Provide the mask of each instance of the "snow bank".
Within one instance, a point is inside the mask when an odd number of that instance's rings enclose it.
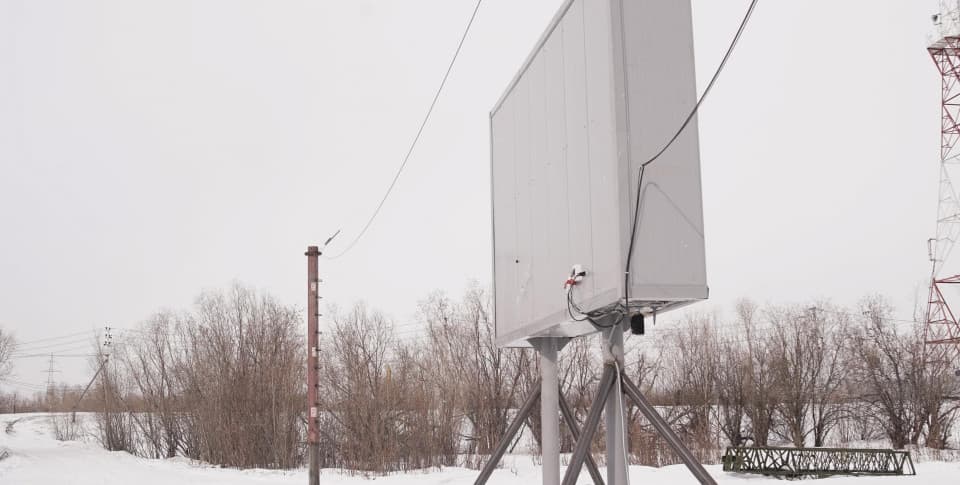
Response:
[[[223,469],[195,463],[185,459],[153,460],[138,458],[123,452],[107,452],[93,441],[61,442],[54,439],[48,417],[44,414],[0,415],[0,450],[9,450],[10,457],[0,461],[0,485],[41,485],[65,483],[76,485],[192,485],[301,485],[308,482],[305,470],[284,471]],[[434,484],[439,485],[471,485],[477,476],[477,471],[460,468],[446,469],[366,478],[333,470],[323,470],[321,483],[332,485],[367,485],[373,481],[380,485]],[[918,477],[836,477],[817,481],[817,485],[922,484],[960,484],[960,462],[928,462],[917,464]],[[490,485],[540,484],[540,469],[529,455],[512,455],[505,459],[504,467],[496,471],[489,481]],[[635,466],[630,469],[631,482],[638,484],[697,484],[682,466],[671,466],[657,469]],[[782,485],[787,482],[773,478],[723,473],[718,465],[706,467],[721,484]],[[584,470],[579,483],[590,484],[589,477]],[[15,420],[10,433],[4,432],[6,425]]]

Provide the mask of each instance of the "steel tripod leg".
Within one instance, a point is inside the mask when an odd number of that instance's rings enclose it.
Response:
[[[599,425],[602,412],[606,404],[607,398],[612,390],[614,381],[618,377],[614,366],[605,366],[598,388],[597,396],[588,413],[581,437],[577,441],[569,464],[563,477],[562,485],[575,485],[586,457],[589,453],[593,437]]]
[[[575,416],[561,391],[559,400],[561,412],[575,442],[580,440],[581,433],[577,422]],[[585,457],[586,465],[595,485],[605,485],[601,476],[596,463],[592,455],[588,452]]]
[[[690,471],[698,480],[701,484],[710,485],[717,485],[714,480],[673,431],[668,424],[642,394],[638,387],[625,375],[620,375],[624,392],[631,398],[658,433],[681,459]]]
[[[529,416],[540,397],[541,389],[539,381],[534,387],[535,390],[530,395],[523,404],[519,412],[509,426],[504,436],[495,449],[481,471],[474,485],[484,485],[494,470],[498,465],[502,457],[505,453],[511,442]]]

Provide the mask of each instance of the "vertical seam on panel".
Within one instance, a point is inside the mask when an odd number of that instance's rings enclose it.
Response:
[[[517,180],[518,140],[519,122],[518,124],[519,111],[514,108],[513,117],[513,155],[512,165],[514,185],[513,195],[514,199],[514,252],[515,260],[519,260],[519,253],[520,249],[519,242],[519,190],[520,186]],[[515,262],[513,265],[515,277],[515,288],[519,292],[520,281],[519,270],[519,265]],[[517,298],[515,295],[513,299],[514,316],[515,320],[519,315],[519,307]]]
[[[527,241],[529,253],[528,257],[529,261],[528,267],[530,268],[529,277],[525,281],[531,286],[526,289],[525,293],[528,297],[529,305],[528,325],[534,321],[536,288],[532,286],[535,281],[533,274],[536,267],[534,264],[535,260],[533,221],[535,220],[534,213],[535,204],[534,193],[532,186],[528,186],[528,236]],[[532,89],[528,89],[527,102],[527,111],[530,115],[528,118],[529,123],[528,127],[531,141],[536,142],[533,132],[533,121],[534,113],[533,109],[535,104],[532,92]],[[527,157],[527,185],[533,179],[534,169],[534,156],[536,152],[534,143],[531,143],[529,147],[530,156]],[[530,63],[531,72],[534,64],[538,59],[543,50],[541,50]],[[533,81],[529,81],[528,85],[533,85]]]
[[[543,58],[543,77],[542,96],[544,105],[543,120],[543,125],[544,131],[543,135],[545,143],[543,155],[546,163],[550,164],[549,157],[549,152],[551,144],[549,122],[549,106],[550,102],[549,97],[550,92],[548,88],[550,74],[549,69],[549,58],[546,48],[549,43],[549,39],[544,43]],[[551,196],[552,184],[549,175],[546,178],[544,194],[546,202],[547,213],[545,219],[547,228],[546,233],[546,255],[545,262],[551,264],[556,254],[555,240],[552,236],[553,232],[552,219],[550,216],[551,204]]]
[[[592,204],[593,200],[592,183],[590,129],[591,115],[590,117],[589,85],[587,73],[588,72],[587,55],[587,35],[586,20],[587,10],[586,5],[582,4],[583,8],[583,14],[581,17],[582,31],[584,66],[583,70],[585,111],[586,131],[586,162],[588,181],[588,207],[590,226],[589,230],[590,238],[590,267],[595,266],[594,254],[595,248],[593,238],[593,223]],[[590,278],[593,288],[590,296],[591,298],[597,293],[596,278]]]
[[[496,217],[495,202],[495,190],[494,185],[495,173],[493,138],[493,113],[491,113],[488,119],[488,130],[490,138],[488,146],[490,157],[490,211],[491,217],[490,221],[491,227],[491,255],[492,263],[491,268],[492,286],[493,319],[494,341],[499,344],[499,337],[497,311],[497,284],[496,269],[497,253],[495,217]]]
[[[562,20],[558,26],[560,31],[560,51],[561,71],[560,82],[561,90],[562,108],[561,112],[563,117],[562,124],[563,132],[562,136],[563,144],[562,148],[563,172],[565,189],[564,194],[568,202],[565,204],[567,223],[567,231],[566,244],[567,248],[565,253],[568,259],[567,264],[576,264],[569,260],[571,257],[571,242],[570,204],[569,169],[568,162],[569,144],[567,126],[567,107],[566,74],[566,64],[565,25]]]
[[[620,8],[619,22],[620,26],[619,32],[621,53],[624,98],[625,142],[626,160],[628,177],[627,181],[628,209],[630,206],[629,201],[633,200],[632,193],[632,188],[634,184],[632,182],[633,173],[632,156],[632,134],[631,115],[629,90],[629,67],[628,62],[625,24],[624,19],[625,15],[624,4],[624,0],[619,0]],[[629,274],[629,281],[625,283],[632,286],[635,277],[632,269],[628,267],[626,270]],[[637,231],[640,227],[632,227],[632,223],[627,225],[631,227],[631,231]],[[643,187],[637,187],[637,192],[642,191]],[[624,262],[629,257],[624,255]],[[628,216],[633,215],[628,212]],[[635,208],[639,211],[640,207]]]

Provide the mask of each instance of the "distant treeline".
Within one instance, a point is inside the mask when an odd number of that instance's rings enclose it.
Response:
[[[747,300],[739,302],[731,319],[690,313],[627,340],[626,369],[703,462],[717,462],[722,446],[782,444],[801,446],[835,446],[882,441],[898,449],[912,444],[937,449],[956,447],[955,424],[960,414],[960,382],[945,347],[924,346],[921,325],[892,319],[892,308],[880,297],[870,297],[851,310],[824,302],[793,306],[759,306]],[[305,458],[305,329],[300,311],[250,289],[236,286],[226,291],[203,294],[189,312],[159,312],[132,334],[120,339],[88,398],[97,415],[100,441],[108,448],[150,457],[183,456],[232,467],[290,468],[303,465]],[[499,441],[517,407],[538,382],[537,355],[530,349],[499,349],[494,345],[490,299],[487,291],[475,284],[457,301],[437,292],[420,303],[418,321],[398,329],[387,317],[361,304],[324,320],[320,346],[321,466],[376,473],[456,465],[477,466]],[[560,371],[564,395],[582,421],[595,394],[602,363],[596,337],[572,340],[561,352]],[[634,463],[659,466],[678,462],[636,408],[629,408],[630,458]],[[518,451],[537,451],[541,416],[536,412],[526,424],[531,442],[518,444]],[[54,408],[63,410],[70,402],[67,390],[34,399],[55,399]],[[601,461],[604,442],[601,429],[593,448]],[[571,451],[573,438],[564,430],[562,450]]]

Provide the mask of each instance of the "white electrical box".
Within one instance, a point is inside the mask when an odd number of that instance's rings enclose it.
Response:
[[[626,261],[640,166],[666,144],[695,106],[696,94],[690,0],[570,0],[565,2],[491,113],[493,244],[496,343],[501,346],[524,346],[530,337],[587,335],[597,330],[588,322],[577,322],[569,317],[564,283],[575,264],[587,272],[572,290],[574,301],[585,311],[614,307],[623,300]],[[643,181],[640,215],[630,272],[630,308],[644,312],[660,312],[707,297],[697,122],[695,118],[665,154],[647,168]]]

